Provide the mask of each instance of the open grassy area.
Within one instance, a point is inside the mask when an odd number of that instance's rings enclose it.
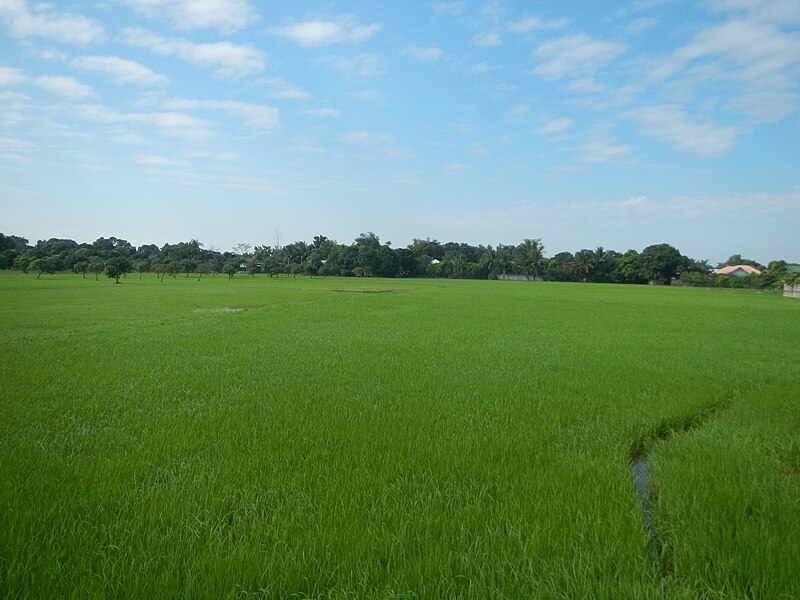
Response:
[[[750,291],[487,281],[226,278],[167,279],[127,277],[122,285],[71,275],[41,277],[1,274],[0,296],[0,597],[284,598],[800,598],[800,444],[800,301]],[[659,512],[673,573],[665,579],[653,566],[630,472],[630,454],[641,444],[650,444]],[[657,432],[686,422],[712,407],[723,407],[696,429],[656,442]]]

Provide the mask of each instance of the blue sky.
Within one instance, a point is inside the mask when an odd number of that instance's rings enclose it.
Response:
[[[541,237],[548,254],[601,246],[621,251],[666,241],[694,258],[722,261],[735,252],[763,262],[780,258],[800,262],[800,3],[795,0],[665,0],[542,2],[425,2],[189,0],[124,0],[46,3],[0,0],[0,231],[31,238],[68,237],[82,242],[113,235],[138,245],[196,239],[223,252],[239,242],[270,245],[324,235],[349,244],[360,232],[373,231],[397,248],[417,237],[496,245]]]

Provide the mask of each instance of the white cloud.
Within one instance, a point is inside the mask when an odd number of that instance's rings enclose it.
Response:
[[[536,130],[537,133],[544,135],[549,135],[563,132],[573,124],[573,120],[568,118],[559,118],[547,122],[543,126]]]
[[[261,50],[251,46],[237,45],[227,41],[222,42],[197,44],[181,38],[165,38],[138,28],[126,28],[121,31],[119,40],[132,47],[145,48],[156,54],[164,56],[176,56],[190,63],[203,68],[215,68],[214,75],[226,79],[236,79],[263,71],[266,66],[266,58]]]
[[[241,120],[251,127],[264,131],[273,131],[280,126],[279,110],[272,106],[233,101],[174,99],[165,103],[163,107],[168,110],[186,111],[201,110],[221,110]]]
[[[317,62],[324,64],[332,68],[349,77],[370,77],[382,75],[386,72],[386,68],[382,60],[376,55],[367,53],[363,53],[353,57],[335,56],[328,56],[320,58]]]
[[[572,92],[577,92],[585,94],[597,94],[605,92],[607,88],[605,85],[597,81],[594,77],[588,76],[576,79],[569,84],[568,90]]]
[[[73,78],[64,76],[41,76],[34,79],[34,84],[41,89],[68,99],[87,99],[97,96],[92,88],[79,82]]]
[[[606,202],[586,202],[560,203],[553,206],[553,210],[575,215],[583,214],[591,219],[600,218],[608,218],[619,223],[619,218],[634,224],[648,223],[683,222],[701,219],[728,220],[733,216],[736,220],[745,214],[749,220],[755,217],[770,218],[797,218],[800,214],[800,187],[785,193],[756,193],[727,196],[678,196],[662,199],[656,199],[645,196],[638,196]]]
[[[739,98],[732,101],[733,106],[743,109],[761,121],[776,121],[798,110],[797,82],[800,71],[800,36],[782,31],[776,25],[745,19],[738,19],[700,31],[690,43],[678,49],[670,56],[656,61],[650,70],[651,77],[664,79],[677,76],[694,62],[700,65],[713,64],[714,70],[706,70],[704,81],[712,78],[734,82],[738,87]],[[766,106],[759,104],[764,99],[770,100]]]
[[[430,5],[431,10],[437,15],[448,15],[457,16],[463,14],[465,10],[465,6],[463,2],[435,2]]]
[[[408,49],[407,53],[414,58],[425,61],[435,61],[441,59],[444,53],[440,48],[434,47],[413,47]]]
[[[470,65],[463,69],[465,74],[472,75],[480,75],[504,69],[501,65],[493,65],[486,61],[481,62],[476,64]]]
[[[621,158],[630,152],[630,146],[619,144],[600,138],[595,138],[575,148],[579,156],[579,161],[588,164],[594,164],[608,162]]]
[[[256,19],[255,13],[248,0],[124,0],[126,4],[132,7],[136,11],[149,17],[165,18],[177,28],[186,31],[211,28],[217,29],[224,34],[235,32],[247,26]]]
[[[627,25],[625,29],[627,33],[634,34],[642,33],[651,29],[658,23],[658,19],[651,17],[640,17],[633,20]]]
[[[368,145],[375,141],[373,135],[367,131],[352,131],[345,133],[342,137],[343,141],[350,144],[361,145]]]
[[[186,166],[187,164],[185,161],[168,158],[158,155],[142,155],[134,157],[134,159],[137,163],[145,166],[160,167],[167,167]]]
[[[637,122],[643,135],[664,141],[680,149],[702,156],[712,157],[724,154],[732,148],[740,129],[730,126],[722,126],[702,119],[691,117],[675,106],[669,105],[641,107],[628,112],[625,116]]]
[[[109,140],[116,143],[124,145],[141,145],[145,143],[145,138],[139,134],[129,133],[121,133],[109,136]]]
[[[718,10],[727,11],[744,12],[750,17],[758,20],[786,24],[794,24],[800,22],[800,4],[795,0],[712,0],[711,5]]]
[[[0,18],[9,29],[13,37],[20,38],[37,37],[67,43],[79,44],[83,45],[101,41],[105,38],[104,29],[98,22],[81,15],[65,13],[56,13],[51,4],[36,4],[31,12],[25,0],[1,0],[0,5]]]
[[[504,5],[498,0],[489,0],[480,8],[479,13],[481,17],[497,21],[505,14],[506,10]]]
[[[213,137],[213,124],[208,121],[196,118],[180,112],[170,111],[131,113],[118,112],[103,105],[95,104],[86,104],[75,107],[75,116],[92,123],[119,126],[145,126],[157,128],[162,135],[197,141]]]
[[[483,32],[476,35],[472,38],[473,45],[480,47],[494,47],[502,45],[502,37],[495,31],[488,32]]]
[[[542,19],[534,16],[530,16],[511,23],[507,26],[510,32],[517,34],[529,33],[533,31],[541,30],[556,29],[561,28],[567,25],[569,21],[565,19],[543,21]]]
[[[335,21],[312,20],[289,24],[274,30],[274,34],[294,42],[303,47],[319,47],[342,43],[348,43],[352,44],[364,42],[373,36],[382,27],[377,22],[369,25],[360,25],[348,17],[343,17]]]
[[[445,165],[444,169],[448,174],[453,175],[458,175],[463,174],[471,170],[469,166],[463,163],[457,162],[452,162]]]
[[[0,66],[0,86],[15,85],[24,82],[27,78],[23,72],[17,69],[13,68]]]
[[[147,87],[154,87],[167,85],[169,81],[166,77],[155,72],[137,62],[114,56],[81,56],[70,61],[73,67],[83,71],[99,73],[107,76],[117,84],[129,84]]]
[[[360,130],[347,132],[341,136],[341,140],[348,144],[359,146],[366,148],[372,153],[379,153],[390,159],[407,159],[413,157],[413,153],[405,149],[394,147],[391,144],[393,140],[391,136],[383,134],[374,134],[366,130]]]
[[[337,109],[325,108],[318,109],[312,109],[302,110],[303,114],[318,118],[338,118],[341,116],[341,112]]]
[[[378,104],[383,104],[384,98],[381,92],[375,89],[366,89],[347,93],[347,95],[360,100],[371,101]]]
[[[291,152],[306,154],[323,154],[327,152],[327,150],[314,140],[306,137],[296,137],[291,141],[291,145],[287,148]]]
[[[530,108],[529,104],[516,104],[511,110],[512,115],[521,115],[529,112]]]
[[[624,47],[617,43],[595,40],[584,34],[576,34],[541,43],[533,54],[542,62],[534,69],[534,73],[546,79],[557,79],[567,76],[575,76],[592,72],[601,65],[612,60],[624,52]]]
[[[260,81],[268,87],[266,94],[269,97],[279,99],[305,100],[310,98],[310,94],[305,90],[282,78],[270,78]]]
[[[0,137],[0,150],[5,151],[14,151],[16,152],[33,150],[37,147],[35,144],[29,141],[15,138],[4,137]]]

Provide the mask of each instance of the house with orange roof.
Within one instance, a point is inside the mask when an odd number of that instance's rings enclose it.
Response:
[[[761,271],[749,265],[733,265],[714,270],[714,275],[725,275],[737,277],[743,277],[749,275],[756,275],[761,274]]]

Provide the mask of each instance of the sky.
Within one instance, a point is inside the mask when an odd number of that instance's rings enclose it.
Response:
[[[468,1],[139,0],[39,3],[22,0],[0,0],[0,231],[34,240],[61,237],[86,242],[111,235],[141,246],[199,239],[206,247],[224,251],[239,243],[275,246],[323,235],[349,245],[359,233],[372,231],[394,247],[406,246],[416,237],[496,246],[539,237],[548,255],[598,246],[621,251],[667,242],[693,258],[719,262],[736,253],[763,263],[779,258],[800,263],[800,3],[796,0]]]

